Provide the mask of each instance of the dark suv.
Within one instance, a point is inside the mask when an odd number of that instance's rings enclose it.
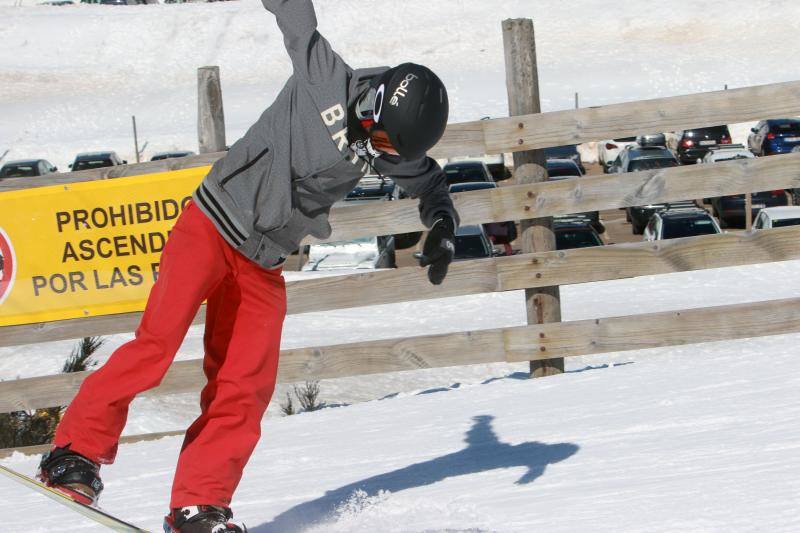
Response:
[[[553,217],[552,227],[556,241],[556,250],[562,250],[588,247],[603,246],[603,242],[589,219],[581,216]]]
[[[548,177],[549,181],[557,181],[581,177],[579,169],[576,163],[571,160],[551,159],[546,162]],[[574,217],[582,217],[590,220],[595,230],[599,233],[605,233],[605,228],[600,220],[599,211],[592,211],[578,214],[568,215]]]
[[[72,171],[80,171],[127,164],[127,161],[123,160],[114,151],[107,151],[103,152],[96,152],[82,153],[77,155],[74,163],[69,165]]]
[[[58,169],[46,160],[40,159],[36,160],[25,160],[11,161],[7,163],[0,168],[0,179],[4,178],[21,177],[34,177],[56,172]]]
[[[191,151],[170,151],[158,153],[152,156],[151,161],[156,161],[177,158],[181,158],[195,155],[195,152]]]
[[[609,168],[610,173],[621,173],[642,171],[663,168],[667,168],[677,166],[678,162],[673,153],[668,148],[657,146],[647,146],[643,147],[629,147],[622,151]]]
[[[692,129],[683,131],[680,136],[678,141],[677,150],[678,158],[682,164],[694,164],[705,156],[711,147],[718,145],[731,144],[731,135],[727,125],[709,127]]]
[[[446,176],[448,185],[459,183],[474,182],[495,182],[486,164],[481,161],[461,161],[447,164],[443,169]]]
[[[715,216],[719,219],[722,227],[726,227],[734,225],[744,225],[746,218],[746,200],[744,194],[713,198],[711,202]],[[754,221],[762,208],[771,207],[787,206],[789,203],[786,191],[782,189],[759,192],[751,194],[751,208],[752,218]]]
[[[374,201],[391,201],[406,198],[407,194],[400,188],[392,178],[382,176],[368,175],[361,179],[350,193],[337,205],[340,206],[352,205]],[[421,238],[422,232],[412,232],[394,235],[394,242],[393,247],[397,249],[406,249],[415,246]]]
[[[517,229],[514,221],[505,221],[501,222],[486,223],[482,225],[486,235],[490,240],[492,244],[498,244],[503,246],[505,255],[513,255],[511,244],[517,237]],[[497,188],[496,183],[480,182],[468,182],[464,183],[450,185],[449,190],[450,194],[454,194],[471,191]]]
[[[647,146],[645,147],[630,147],[622,151],[610,168],[611,172],[625,173],[675,167],[679,164],[673,153],[667,148],[656,146]],[[641,234],[652,214],[658,210],[665,208],[665,204],[653,204],[644,206],[637,206],[626,208],[626,218],[632,225],[633,234]]]
[[[563,146],[544,148],[547,160],[557,159],[555,160],[564,159],[572,160],[577,166],[582,174],[586,174],[586,170],[582,162],[582,159],[576,145],[565,145]]]

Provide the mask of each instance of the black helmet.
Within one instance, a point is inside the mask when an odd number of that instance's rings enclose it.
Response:
[[[386,136],[396,152],[405,159],[416,159],[422,156],[439,141],[446,128],[449,112],[449,103],[446,88],[440,79],[429,68],[412,63],[406,63],[386,71],[373,82],[370,89],[359,101],[357,107],[358,115],[367,128],[373,139],[373,145],[380,150],[385,149],[381,142]],[[376,134],[384,133],[376,138]]]

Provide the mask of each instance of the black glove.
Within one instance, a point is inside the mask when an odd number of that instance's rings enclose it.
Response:
[[[431,266],[428,270],[428,278],[432,284],[437,285],[442,283],[447,273],[449,265],[453,259],[455,251],[455,221],[448,215],[441,215],[434,223],[425,241],[420,261],[421,267]]]

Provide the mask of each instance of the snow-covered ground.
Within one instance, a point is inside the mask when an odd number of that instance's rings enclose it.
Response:
[[[264,432],[233,503],[238,516],[255,532],[443,532],[618,531],[793,532],[800,528],[800,437],[798,433],[800,370],[796,336],[606,357],[621,362],[615,365],[573,365],[573,372],[545,380],[525,381],[520,373],[510,373],[480,382],[442,387],[347,407],[264,421]],[[102,500],[104,508],[155,532],[168,500],[172,471],[182,441],[178,438],[122,446],[117,463],[103,471],[108,486]],[[9,506],[3,521],[3,530],[34,532],[103,531],[70,512],[1,478],[0,499]],[[17,455],[2,463],[23,472],[33,472],[37,458]]]
[[[522,380],[526,365],[482,365],[322,381],[322,400],[350,406],[290,417],[280,417],[281,387],[264,422],[264,435],[233,503],[238,516],[257,532],[778,531],[800,531],[800,439],[798,335],[572,358],[566,375],[537,381]],[[544,110],[569,109],[578,90],[584,106],[799,79],[800,4],[790,0],[756,0],[715,4],[700,11],[696,2],[625,2],[533,0],[420,2],[316,0],[321,30],[354,67],[421,59],[441,74],[450,88],[454,121],[507,114],[500,20],[510,17],[534,17]],[[78,150],[113,149],[133,161],[130,115],[136,115],[146,156],[160,150],[195,147],[195,69],[206,64],[221,65],[229,140],[235,140],[271,100],[291,70],[274,23],[257,1],[178,5],[41,7],[17,0],[0,0],[0,155],[10,149],[6,158],[44,157],[64,168]],[[800,296],[800,262],[781,263],[570,286],[561,289],[565,321]],[[514,292],[290,316],[285,325],[283,348],[521,325],[525,323],[523,294]],[[104,508],[155,531],[165,508],[180,438],[122,446],[117,464],[105,469]],[[75,515],[0,478],[0,500],[8,505],[2,531],[101,531]],[[184,429],[197,413],[197,394],[135,401],[126,434]],[[0,380],[57,373],[73,345],[72,341],[0,349]],[[202,330],[192,328],[177,358],[202,357]],[[2,464],[31,474],[37,459],[15,455]],[[98,357],[101,362],[131,335],[111,336]],[[734,140],[744,140],[747,124],[734,128]]]
[[[568,359],[566,375],[544,380],[524,380],[525,365],[483,365],[322,381],[322,399],[332,403],[361,403],[288,417],[279,417],[276,407],[263,424],[263,437],[233,503],[238,514],[255,532],[612,531],[797,531],[800,525],[796,512],[800,499],[800,396],[800,334],[621,353]],[[779,263],[568,286],[562,290],[565,320],[571,320],[800,296],[800,262]],[[523,294],[514,292],[291,316],[287,322],[284,347],[524,324]],[[103,471],[108,484],[102,506],[126,519],[155,530],[165,507],[180,438],[122,446],[117,463]],[[100,531],[73,514],[0,478],[0,500],[16,506],[3,525],[13,531]],[[196,394],[134,402],[128,432],[157,431],[185,427],[196,414]],[[0,350],[4,374],[50,372],[41,361],[59,362],[69,343]],[[194,327],[181,351],[181,358],[198,357],[202,332]],[[17,455],[1,463],[21,471],[33,473],[37,458]],[[108,349],[127,338],[114,336]]]

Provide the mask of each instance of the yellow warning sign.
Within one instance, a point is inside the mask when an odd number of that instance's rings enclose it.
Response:
[[[0,326],[23,324],[138,311],[143,310],[150,289],[157,278],[160,254],[177,219],[191,198],[191,194],[208,172],[209,166],[165,173],[38,188],[0,193]]]

